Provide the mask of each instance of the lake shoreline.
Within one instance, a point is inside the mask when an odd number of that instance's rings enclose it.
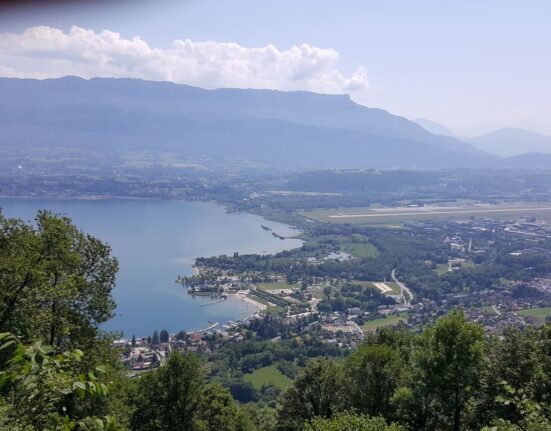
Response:
[[[120,269],[113,295],[117,305],[115,317],[102,326],[103,330],[121,332],[126,335],[151,333],[155,330],[166,329],[171,333],[205,327],[207,321],[218,321],[222,323],[250,318],[264,309],[264,305],[241,295],[233,300],[207,307],[199,306],[209,299],[194,299],[175,286],[174,279],[178,274],[195,274],[197,269],[193,267],[195,259],[203,256],[230,255],[237,251],[241,254],[271,254],[301,246],[302,240],[295,237],[296,231],[291,225],[271,220],[247,211],[234,211],[226,204],[213,201],[200,200],[102,197],[98,199],[85,199],[74,197],[5,196],[0,198],[4,216],[34,221],[37,210],[46,208],[56,213],[70,216],[78,228],[108,243],[112,248],[114,256],[120,259]],[[273,237],[263,226],[270,225],[287,238],[283,241]]]
[[[92,202],[97,201],[114,201],[118,200],[129,201],[175,202],[196,203],[211,203],[223,207],[226,213],[230,214],[234,213],[243,214],[248,214],[258,216],[265,220],[285,225],[290,228],[296,230],[298,234],[291,236],[285,236],[284,239],[298,239],[302,241],[300,227],[286,219],[277,217],[272,213],[265,213],[256,209],[244,210],[237,209],[227,202],[217,201],[212,199],[204,200],[193,200],[169,197],[151,197],[123,196],[113,195],[107,196],[103,195],[99,196],[88,195],[68,196],[40,196],[18,195],[0,195],[0,199],[51,200],[60,201],[69,201],[73,200],[78,201]]]

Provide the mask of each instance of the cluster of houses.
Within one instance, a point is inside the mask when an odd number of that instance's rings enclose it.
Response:
[[[268,306],[275,305],[279,307],[281,324],[291,324],[304,319],[303,331],[314,329],[321,342],[345,348],[353,348],[364,339],[363,324],[371,320],[400,314],[401,324],[409,328],[421,327],[455,307],[463,307],[470,319],[481,324],[487,332],[499,332],[511,325],[521,327],[534,322],[518,311],[528,308],[549,306],[551,302],[551,278],[539,278],[527,283],[512,283],[506,286],[493,286],[486,289],[465,293],[451,293],[432,300],[426,298],[414,301],[404,301],[395,294],[396,304],[378,306],[377,311],[367,312],[358,307],[352,307],[343,312],[335,311],[321,312],[316,308],[324,285],[332,284],[332,280],[321,280],[284,285],[285,277],[262,274],[262,283],[282,283],[283,289],[270,290],[253,287],[260,275],[252,272],[233,274],[218,269],[202,268],[191,284],[189,278],[182,278],[176,281],[190,288],[190,293],[237,293]],[[213,325],[203,330],[169,336],[169,341],[154,344],[147,338],[116,341],[121,348],[122,361],[131,370],[136,373],[162,365],[172,349],[208,354],[227,342],[243,342],[248,323],[262,312],[241,321]],[[515,235],[525,235],[551,238],[551,226],[545,223],[523,220],[515,223],[476,219],[465,223],[459,233],[443,238],[451,251],[447,266],[449,272],[459,271],[477,260],[473,255],[488,252],[492,245],[492,239],[481,240],[477,233],[502,231]],[[537,291],[538,295],[528,298],[514,294],[514,287],[519,284]],[[519,256],[530,253],[551,253],[551,251],[534,248],[521,248],[509,254]],[[324,258],[309,258],[310,263],[320,262],[324,259],[347,260],[349,255],[335,253]],[[417,227],[435,229],[429,222],[417,222]],[[273,337],[272,342],[279,342],[281,337]],[[312,315],[318,315],[313,322]]]

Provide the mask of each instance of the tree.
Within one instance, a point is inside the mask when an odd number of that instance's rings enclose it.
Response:
[[[278,416],[278,429],[285,430],[301,430],[305,421],[318,417],[327,418],[331,417],[339,403],[339,385],[341,374],[340,368],[332,361],[322,358],[310,362],[302,374],[297,377],[291,386],[283,394],[281,400],[281,407]]]
[[[460,430],[467,401],[473,394],[477,386],[482,362],[483,332],[479,325],[467,321],[463,312],[456,310],[443,317],[440,317],[434,325],[426,329],[417,339],[412,356],[413,376],[410,391],[400,391],[396,398],[401,403],[411,402],[410,418],[417,422],[414,427],[421,429]],[[414,400],[408,399],[406,395],[411,395]]]
[[[304,431],[406,431],[404,428],[396,424],[388,425],[382,417],[371,417],[349,413],[338,413],[332,418],[316,418],[311,422],[305,424]]]
[[[275,431],[277,422],[277,415],[276,410],[272,408],[260,407],[254,404],[250,403],[244,406],[243,408],[251,419],[253,424],[256,431]]]
[[[244,431],[253,429],[253,423],[243,410],[242,412],[229,392],[219,384],[211,384],[204,387],[201,394],[200,404],[194,419],[194,430],[201,431],[205,430],[214,431]]]
[[[155,346],[159,345],[161,341],[160,338],[159,332],[156,330],[155,330],[151,339],[151,343],[154,347]]]
[[[110,247],[93,237],[80,232],[67,217],[58,216],[46,211],[39,211],[36,220],[36,227],[19,220],[5,218],[0,215],[0,298],[0,330],[14,333],[26,340],[39,339],[57,348],[68,347],[84,347],[93,342],[99,325],[112,317],[115,305],[111,295],[118,266],[117,260],[110,255]]]
[[[543,406],[551,404],[551,327],[545,325],[537,330],[528,327],[522,330],[514,328],[507,328],[500,337],[492,337],[487,341],[485,364],[481,377],[481,389],[476,405],[476,418],[482,417],[488,423],[501,419],[516,424],[523,420],[532,403]],[[551,419],[551,409],[548,407],[549,415]]]
[[[133,335],[131,341],[131,346],[133,347],[137,346],[135,345],[137,344],[135,335]]]
[[[144,375],[140,380],[131,401],[134,409],[131,419],[132,430],[139,431],[177,430],[188,431],[193,430],[194,419],[200,405],[202,391],[204,386],[204,380],[200,362],[196,356],[191,354],[183,355],[174,351],[170,356],[165,366]]]
[[[176,334],[175,338],[178,340],[183,341],[187,340],[188,336],[186,332],[184,331],[180,331]]]
[[[245,381],[242,379],[232,379],[231,381],[225,382],[225,386],[229,386],[230,391],[233,397],[238,401],[244,403],[250,402],[254,400],[255,396],[255,390],[253,385],[249,382]]]
[[[170,338],[169,334],[167,330],[163,329],[160,333],[160,342],[163,343],[168,343]]]
[[[24,345],[13,335],[3,332],[0,336],[0,349],[12,351],[3,371],[0,372],[0,386],[3,396],[0,400],[0,428],[12,430],[51,429],[61,430],[86,429],[95,429],[114,430],[119,428],[115,419],[111,416],[99,417],[78,414],[71,406],[73,398],[78,398],[81,403],[108,395],[109,390],[102,377],[106,374],[106,370],[99,366],[92,372],[84,374],[78,372],[84,353],[78,349],[57,354],[53,347],[37,342],[31,345]],[[92,423],[96,428],[89,428]]]
[[[342,397],[348,400],[347,404],[358,411],[373,416],[381,415],[388,417],[392,410],[390,400],[399,384],[403,365],[398,351],[387,345],[363,345],[346,360],[344,368],[345,378],[344,390]]]

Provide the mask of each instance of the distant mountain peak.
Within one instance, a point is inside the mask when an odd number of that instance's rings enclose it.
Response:
[[[498,129],[480,136],[466,139],[466,141],[484,151],[504,157],[516,156],[527,153],[551,153],[551,136],[547,136],[537,132],[519,128],[507,127]]]

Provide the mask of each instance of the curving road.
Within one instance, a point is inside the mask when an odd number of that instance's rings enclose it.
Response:
[[[391,277],[393,281],[397,283],[400,288],[401,293],[401,297],[403,301],[405,306],[410,306],[413,298],[413,294],[410,289],[406,287],[406,285],[398,280],[395,274],[396,270],[397,269],[393,269],[391,273]]]

